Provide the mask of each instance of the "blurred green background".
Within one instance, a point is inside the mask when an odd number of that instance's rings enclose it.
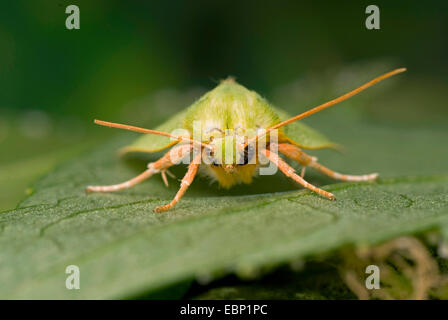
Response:
[[[367,92],[361,106],[354,111],[359,117],[375,122],[409,129],[423,126],[441,130],[446,129],[448,92],[448,45],[447,41],[448,5],[446,1],[357,1],[350,2],[322,1],[318,4],[298,1],[241,2],[237,1],[19,1],[5,0],[0,3],[0,173],[0,210],[11,209],[24,195],[31,182],[60,162],[114,135],[117,131],[96,127],[91,123],[94,118],[153,126],[192,102],[203,92],[212,88],[221,79],[233,74],[241,84],[257,91],[279,106],[294,113],[330,99],[355,87],[372,77],[397,67],[407,67],[409,71],[379,88],[373,101]],[[65,25],[65,8],[72,3],[80,7],[81,30],[66,30]],[[365,7],[374,3],[380,8],[381,30],[367,30],[365,26]],[[446,148],[445,144],[433,147]]]

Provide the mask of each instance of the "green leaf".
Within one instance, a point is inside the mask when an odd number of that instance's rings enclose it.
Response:
[[[380,172],[383,177],[376,183],[338,183],[323,188],[335,194],[337,201],[329,201],[299,188],[281,175],[260,177],[251,185],[239,186],[226,192],[202,179],[197,179],[175,210],[159,214],[153,213],[154,207],[170,200],[178,187],[178,182],[171,180],[170,187],[166,188],[159,177],[155,177],[136,187],[119,193],[84,195],[86,185],[115,183],[128,179],[145,169],[145,161],[118,159],[116,151],[134,139],[135,135],[125,135],[100,148],[57,169],[35,184],[33,194],[20,204],[17,210],[0,213],[0,298],[125,298],[143,296],[151,297],[161,290],[196,279],[205,282],[228,273],[250,278],[267,268],[290,261],[329,252],[348,244],[373,244],[401,235],[448,225],[448,177],[445,166],[447,158],[446,149],[433,147],[446,145],[446,134],[441,130],[408,130],[354,123],[350,130],[334,131],[335,141],[345,141],[353,151],[343,155],[325,150],[318,154],[323,163],[337,170],[353,173]],[[81,290],[67,290],[65,267],[73,264],[79,266],[81,274]],[[310,171],[307,177],[310,182],[320,185],[332,181]],[[322,130],[342,124],[332,118]],[[186,170],[180,166],[174,172],[179,178]]]
[[[80,150],[86,150],[88,144],[91,148],[91,144],[84,143],[72,146],[55,152],[51,152],[32,157],[25,160],[17,161],[0,165],[0,210],[4,210],[14,208],[15,205],[26,196],[27,192],[31,192],[31,189],[28,188],[35,180],[50,170],[59,163],[72,157],[75,155],[80,153]]]

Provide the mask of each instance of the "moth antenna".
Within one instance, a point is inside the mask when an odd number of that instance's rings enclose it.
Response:
[[[349,92],[341,96],[311,109],[307,111],[296,116],[279,123],[269,128],[264,132],[252,139],[255,140],[267,134],[272,130],[277,129],[281,127],[309,116],[330,107],[348,99],[353,96],[357,94],[371,86],[375,84],[396,74],[406,71],[406,68],[399,68],[392,71],[377,77],[372,80]],[[245,143],[245,147],[246,145],[252,142],[252,141]]]
[[[116,123],[99,120],[95,119],[93,123],[104,126],[116,128],[132,131],[142,133],[153,134],[160,135],[173,138],[177,140],[189,141],[189,142],[202,145],[203,146],[209,148],[207,144],[188,138],[180,136],[178,136],[168,133],[161,131],[142,128],[134,126]]]

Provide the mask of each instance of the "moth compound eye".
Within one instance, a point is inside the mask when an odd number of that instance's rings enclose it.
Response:
[[[239,164],[245,165],[249,163],[252,159],[254,155],[254,149],[253,147],[248,145],[249,146],[246,146],[241,154],[242,163]]]
[[[205,161],[213,165],[216,165],[216,159],[214,157],[214,151],[209,151],[211,152],[206,152],[205,156],[207,161]]]

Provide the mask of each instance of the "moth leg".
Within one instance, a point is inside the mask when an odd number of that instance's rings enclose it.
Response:
[[[162,171],[161,172],[162,179],[166,187],[170,186],[169,185],[167,177],[167,175],[170,176],[170,177],[175,179],[175,175],[172,173],[167,169],[166,169]]]
[[[362,175],[348,175],[339,173],[328,168],[324,166],[317,162],[317,158],[310,156],[305,153],[299,148],[293,145],[289,144],[279,144],[278,147],[279,152],[280,152],[289,158],[294,160],[301,164],[304,168],[307,166],[313,168],[322,173],[334,179],[345,181],[353,182],[366,181],[370,181],[374,180],[378,177],[377,173]]]
[[[367,174],[363,175],[352,175],[342,174],[334,171],[316,162],[312,162],[309,166],[334,179],[339,180],[353,182],[368,181],[372,181],[378,178],[378,173]]]
[[[163,177],[164,171],[171,166],[176,164],[191,151],[193,145],[181,145],[173,148],[168,152],[161,158],[155,162],[149,163],[147,170],[135,177],[129,180],[119,184],[104,186],[89,186],[85,189],[87,193],[94,192],[112,192],[132,187],[142,182],[152,176],[153,174],[161,172]]]
[[[112,192],[124,189],[129,188],[138,184],[150,177],[155,173],[158,172],[153,169],[154,168],[149,168],[142,173],[135,177],[129,180],[119,184],[104,186],[89,186],[85,189],[87,193],[100,192]]]
[[[161,171],[161,176],[164,183],[167,188],[169,185],[168,180],[166,176],[166,172],[165,171]]]
[[[167,175],[174,179],[177,177],[171,172],[167,169],[165,171]]]
[[[304,178],[306,170],[306,166],[302,166],[300,176],[302,177],[300,178]]]
[[[330,199],[330,200],[334,200],[335,198],[333,194],[319,188],[311,184],[306,181],[301,177],[295,173],[295,170],[276,154],[266,149],[261,151],[263,155],[264,155],[272,162],[288,177],[300,184],[304,187],[309,189],[317,193]]]
[[[198,153],[193,160],[189,165],[188,170],[181,182],[180,188],[172,201],[168,204],[159,206],[154,209],[154,212],[161,212],[166,211],[172,208],[183,196],[194,179],[197,173],[200,164],[201,154],[202,153]]]

